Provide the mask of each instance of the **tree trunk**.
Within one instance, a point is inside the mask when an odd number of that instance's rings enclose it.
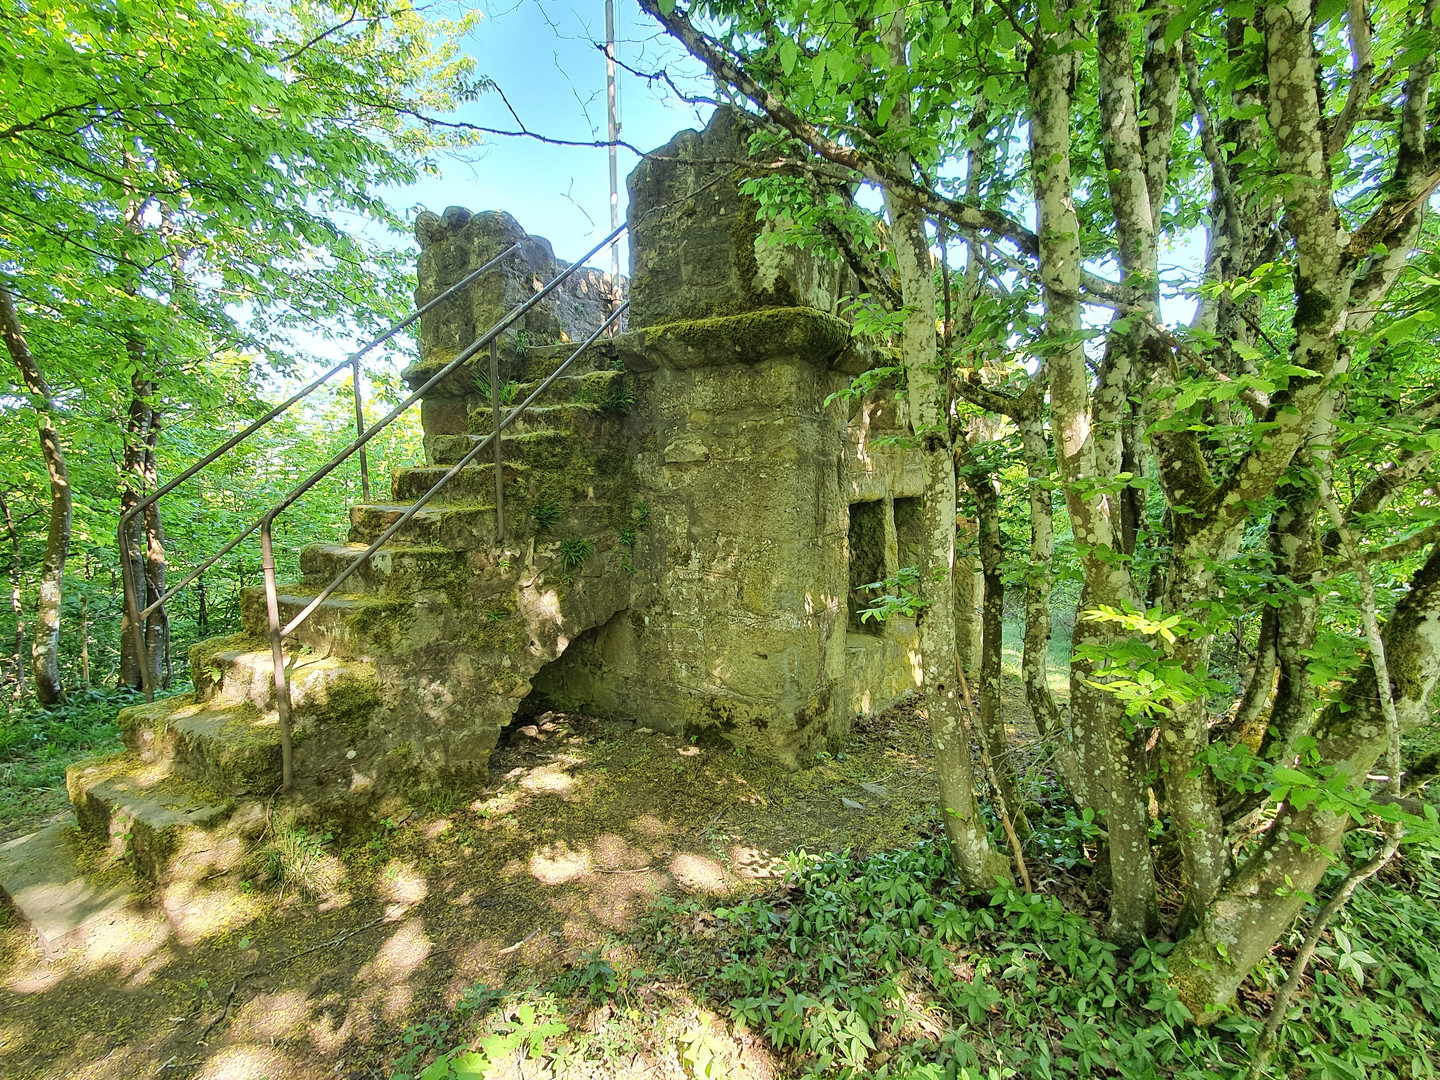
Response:
[[[1278,617],[1274,606],[1265,606],[1257,636],[1255,661],[1244,687],[1228,737],[1232,744],[1244,743],[1253,751],[1258,751],[1264,736],[1265,725],[1260,721],[1275,689],[1277,623]]]
[[[967,887],[989,887],[997,877],[1011,880],[1008,861],[992,848],[975,800],[972,760],[959,702],[953,583],[956,501],[956,477],[943,389],[937,377],[936,304],[934,274],[924,218],[915,207],[897,200],[887,191],[885,195],[904,302],[908,311],[902,329],[902,351],[911,426],[923,449],[925,480],[920,506],[924,538],[921,571],[922,598],[927,604],[918,622],[921,640],[923,689],[930,718],[945,826],[959,873]],[[885,36],[893,64],[903,68],[907,59],[904,8],[897,10],[886,25]],[[891,130],[903,129],[910,123],[910,104],[902,93],[891,118]],[[908,155],[901,153],[896,166],[908,175],[913,167]]]
[[[1050,377],[1053,433],[1057,462],[1084,572],[1080,610],[1135,601],[1127,571],[1113,556],[1119,542],[1113,504],[1094,490],[1098,474],[1096,442],[1089,401],[1090,377],[1081,340],[1079,290],[1082,259],[1079,224],[1074,205],[1070,161],[1074,29],[1057,4],[1056,15],[1062,30],[1045,38],[1030,67],[1031,151],[1046,316],[1047,366]],[[1112,696],[1090,685],[1090,665],[1076,661],[1071,668],[1071,706],[1075,748],[1084,788],[1075,793],[1082,803],[1102,811],[1108,832],[1112,887],[1109,934],[1118,944],[1134,944],[1159,929],[1158,902],[1148,835],[1148,795],[1141,750]],[[1076,626],[1076,643],[1113,647],[1113,633],[1100,624],[1082,620]]]
[[[198,634],[202,637],[208,635],[209,623],[208,600],[204,574],[200,574],[195,581],[197,600],[197,618],[196,622]]]
[[[158,479],[156,459],[160,429],[160,414],[154,403],[154,383],[137,375],[132,376],[132,398],[128,412],[122,468],[121,514],[126,514],[139,504],[145,492],[154,488]],[[163,607],[146,617],[143,632],[143,660],[138,651],[129,611],[122,615],[120,649],[120,685],[139,689],[143,684],[140,663],[146,663],[151,686],[169,686],[169,618]],[[166,561],[163,527],[158,505],[153,504],[131,521],[127,542],[131,555],[130,579],[137,585],[137,607],[147,608],[164,593]],[[138,357],[143,354],[137,342],[132,341],[131,353]]]
[[[1059,714],[1048,682],[1048,656],[1051,640],[1050,597],[1053,579],[1054,529],[1051,495],[1049,455],[1043,423],[1037,410],[1016,416],[1026,468],[1031,538],[1030,566],[1026,575],[1025,624],[1022,660],[1022,677],[1028,704],[1039,733],[1049,740],[1061,740]],[[1068,743],[1062,750],[1068,756]]]
[[[64,454],[50,416],[54,408],[51,392],[22,332],[12,297],[6,285],[0,284],[0,333],[27,389],[35,397],[41,450],[50,480],[51,502],[46,548],[43,560],[37,605],[35,634],[31,654],[37,701],[48,707],[63,703],[65,696],[59,669],[59,653],[64,571],[71,538],[72,494]]]
[[[82,686],[87,690],[91,689],[92,685],[88,647],[88,633],[89,629],[88,614],[88,596],[81,595],[79,618],[80,648],[79,656]]]
[[[1171,982],[1201,1024],[1215,1021],[1242,981],[1298,916],[1332,862],[1329,852],[1341,851],[1342,835],[1353,822],[1347,808],[1322,796],[1301,810],[1289,804],[1281,806],[1260,848],[1223,887],[1197,927],[1181,941],[1170,957]],[[1389,659],[1394,704],[1403,733],[1429,717],[1428,699],[1440,677],[1440,549],[1437,545],[1412,580],[1410,590],[1401,597],[1383,633],[1384,653]],[[1368,774],[1389,743],[1373,666],[1366,666],[1341,699],[1326,708],[1314,728],[1319,760],[1335,763],[1336,772],[1352,789],[1364,786]]]
[[[24,646],[24,631],[22,589],[23,577],[21,563],[19,538],[8,501],[0,493],[0,512],[3,516],[12,552],[12,562],[10,571],[12,598],[12,610],[15,620],[14,660],[15,668],[15,687],[13,697],[17,702],[23,698],[25,687]]]
[[[968,447],[962,444],[958,449],[964,465],[961,475],[976,501],[978,544],[983,584],[981,653],[979,671],[978,737],[984,741],[994,770],[998,792],[1016,831],[1023,839],[1030,831],[1025,817],[1017,774],[1005,729],[1001,707],[1003,651],[1004,579],[998,483],[994,475],[978,461]]]

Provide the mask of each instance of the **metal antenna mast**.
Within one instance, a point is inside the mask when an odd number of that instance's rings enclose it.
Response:
[[[605,0],[607,117],[608,129],[608,156],[610,199],[610,223],[612,231],[619,227],[617,147],[616,143],[618,137],[614,0]],[[620,296],[620,276],[618,242],[611,245],[611,268],[612,288],[617,303]]]

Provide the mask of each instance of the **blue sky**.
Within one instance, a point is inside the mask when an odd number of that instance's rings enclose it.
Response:
[[[603,0],[482,0],[483,19],[466,43],[466,51],[477,60],[478,72],[494,80],[529,129],[553,137],[580,140],[605,139],[605,56],[595,44],[604,40]],[[512,213],[527,232],[549,238],[560,257],[575,260],[609,231],[609,193],[606,151],[602,148],[557,147],[530,139],[490,136],[478,151],[442,162],[442,175],[387,193],[387,200],[399,210],[419,206],[438,212],[453,204],[477,211],[500,209]],[[647,150],[663,145],[677,130],[704,125],[705,118],[661,86],[653,87],[621,68],[618,72],[621,139]],[[666,37],[633,0],[615,0],[619,61],[641,71],[668,70],[671,75],[703,91],[699,65]],[[499,95],[489,94],[455,114],[458,119],[497,128],[515,127]],[[619,152],[621,221],[626,207],[625,178],[639,159],[622,147]],[[628,257],[622,248],[621,270],[628,273]]]

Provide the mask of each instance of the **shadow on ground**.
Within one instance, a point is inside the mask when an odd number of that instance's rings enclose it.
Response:
[[[783,872],[784,854],[794,849],[873,851],[908,843],[934,825],[934,790],[925,720],[903,707],[859,726],[846,749],[792,774],[724,746],[702,746],[624,725],[553,713],[512,729],[492,759],[491,785],[379,823],[370,837],[341,850],[317,837],[276,828],[253,860],[254,874],[238,888],[205,882],[185,889],[162,889],[50,956],[10,908],[0,908],[0,1066],[5,1077],[171,1078],[389,1077],[407,1027],[432,1011],[449,1009],[473,985],[552,977],[633,924],[664,893],[717,896],[751,891]]]

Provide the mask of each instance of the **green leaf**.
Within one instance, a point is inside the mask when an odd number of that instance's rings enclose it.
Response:
[[[799,53],[799,48],[791,38],[783,38],[780,43],[779,50],[782,69],[787,76],[793,73]]]
[[[1164,38],[1167,49],[1171,47],[1182,37],[1184,33],[1194,22],[1201,12],[1211,5],[1205,0],[1192,0],[1192,2],[1170,19],[1166,26]]]

